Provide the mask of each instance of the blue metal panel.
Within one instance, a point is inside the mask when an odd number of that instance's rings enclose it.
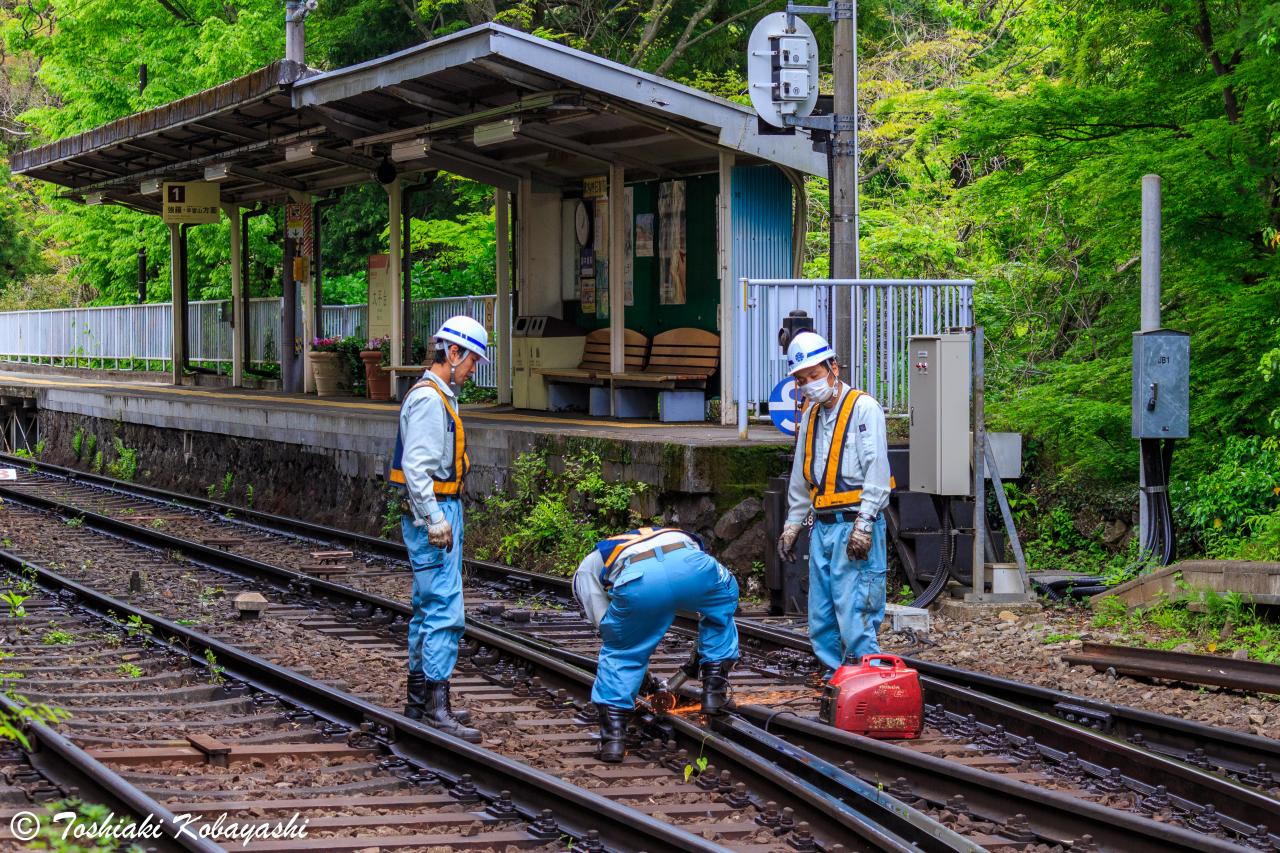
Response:
[[[732,278],[735,282],[743,278],[785,278],[791,276],[792,186],[781,171],[774,166],[737,166],[732,169],[732,199],[731,214],[733,235]]]

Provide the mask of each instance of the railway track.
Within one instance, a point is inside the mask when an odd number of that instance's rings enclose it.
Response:
[[[448,737],[308,677],[29,563],[22,581],[28,584],[27,616],[0,618],[10,669],[18,674],[25,699],[65,709],[65,738],[40,730],[41,750],[30,757],[7,755],[8,801],[50,802],[64,799],[74,790],[60,775],[69,764],[83,776],[92,773],[107,802],[123,803],[137,821],[160,814],[167,825],[167,849],[218,850],[200,842],[201,828],[224,822],[212,839],[230,848],[247,836],[250,850],[288,851],[385,849],[560,850],[571,839],[583,849],[624,849],[630,844],[718,851],[721,847],[521,763]],[[25,849],[9,827],[3,842],[11,849]],[[63,771],[51,769],[46,749],[58,751]],[[21,565],[5,554],[5,568],[14,571]]]
[[[1220,845],[1245,844],[1261,849],[1277,840],[1250,820],[1260,814],[1276,826],[1273,788],[1264,779],[1255,791],[1229,777],[1232,759],[1223,762],[1224,773],[1210,773],[1182,762],[1150,763],[1160,749],[1115,750],[1112,738],[1103,738],[1088,748],[1104,751],[1091,754],[1078,745],[1082,727],[1062,722],[1049,737],[1015,734],[1020,728],[1044,729],[1046,714],[1032,715],[1013,698],[998,712],[992,712],[993,684],[974,685],[984,679],[1004,683],[1006,692],[1017,693],[1008,681],[916,661],[931,677],[925,680],[932,706],[930,730],[917,750],[892,745],[884,748],[901,755],[921,754],[980,773],[967,785],[976,791],[1002,774],[1008,781],[1076,802],[1098,805],[1097,833],[1082,833],[1078,816],[1073,829],[1040,801],[1047,799],[1025,791],[1028,813],[1008,810],[1017,798],[1006,795],[994,801],[974,794],[954,808],[958,784],[943,774],[940,784],[948,793],[926,784],[928,774],[918,769],[873,770],[869,758],[865,769],[854,755],[855,773],[844,771],[827,795],[853,798],[859,782],[897,789],[904,800],[922,805],[921,813],[943,824],[969,830],[968,837],[986,846],[1022,849],[1037,843],[1059,843],[1088,834],[1104,849],[1221,849]],[[173,496],[141,495],[129,490],[102,491],[103,483],[72,483],[48,475],[18,483],[16,499],[67,513],[96,506],[102,516],[85,515],[85,524],[121,525],[116,535],[138,534],[140,509],[155,512],[159,498],[172,516],[164,526],[172,533],[189,524],[182,534],[218,539],[211,531],[222,531],[222,547],[182,540],[153,529],[152,547],[185,545],[196,556],[251,564],[257,562],[234,552],[228,530],[250,531],[261,539],[253,547],[267,549],[284,533],[310,558],[322,548],[351,551],[341,573],[321,572],[322,577],[288,580],[296,586],[304,584],[320,595],[334,595],[334,587],[346,590],[337,596],[362,616],[362,621],[386,619],[392,624],[406,611],[393,598],[369,591],[353,594],[349,586],[408,589],[397,546],[287,520],[230,510],[237,518],[226,519],[227,508],[183,498],[191,506],[176,506]],[[473,561],[469,564],[470,586],[469,619],[508,633],[516,645],[533,646],[583,672],[593,664],[594,631],[564,607],[565,581]],[[802,729],[804,714],[816,708],[816,694],[804,684],[810,667],[806,639],[792,629],[750,620],[739,620],[747,655],[747,677],[734,676],[738,702],[749,720],[752,713],[769,716],[773,734],[789,719]],[[1174,731],[1180,738],[1201,734],[1193,724],[1136,712],[1138,716],[1114,714],[1127,726],[1151,733]],[[853,744],[809,741],[801,746],[813,756],[846,757],[826,764],[840,770]],[[678,637],[655,660],[655,668],[673,667],[683,660],[682,638]],[[1176,837],[1149,836],[1151,847],[1133,845],[1145,824],[1164,824]],[[1124,830],[1130,843],[1116,847],[1115,838],[1116,815],[1129,815],[1140,822]],[[767,745],[738,731],[720,732],[724,739],[764,751]],[[1274,742],[1241,734],[1245,742],[1223,745],[1222,754],[1249,749],[1251,739],[1274,750]],[[1078,712],[1083,706],[1076,702],[1078,720],[1102,729],[1100,719]],[[1206,737],[1198,748],[1218,754],[1217,738]],[[291,575],[268,563],[259,563],[253,571]],[[1191,787],[1185,790],[1157,787],[1171,778]],[[1059,695],[1037,698],[1042,707],[1048,697],[1060,706],[1066,698]],[[1071,813],[1061,802],[1057,804],[1058,815]],[[798,731],[788,735],[788,743],[803,736]],[[1057,749],[1053,739],[1060,738],[1066,749]],[[483,660],[491,646],[477,650]]]

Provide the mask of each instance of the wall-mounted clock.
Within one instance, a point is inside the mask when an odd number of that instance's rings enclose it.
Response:
[[[591,235],[591,215],[586,205],[583,201],[579,201],[576,207],[575,214],[575,229],[577,240],[579,246],[588,246]]]

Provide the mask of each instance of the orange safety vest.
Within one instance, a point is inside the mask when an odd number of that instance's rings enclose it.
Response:
[[[439,395],[446,411],[453,423],[453,430],[455,435],[454,448],[454,463],[445,479],[434,478],[433,488],[436,496],[458,496],[462,492],[464,479],[470,468],[470,460],[465,448],[465,434],[462,420],[450,403],[447,396],[434,381],[428,379],[417,382],[404,397],[407,403],[410,394],[419,388],[430,387]],[[407,485],[403,469],[403,441],[398,427],[394,452],[387,475],[387,481],[402,488]]]
[[[862,484],[852,484],[847,482],[841,473],[843,452],[852,422],[852,415],[856,400],[865,393],[852,387],[840,404],[830,446],[820,482],[815,481],[813,470],[817,433],[814,422],[821,414],[821,407],[814,407],[805,436],[804,476],[810,487],[810,496],[815,510],[841,509],[859,503],[862,496]],[[895,487],[894,479],[890,477],[890,489]]]

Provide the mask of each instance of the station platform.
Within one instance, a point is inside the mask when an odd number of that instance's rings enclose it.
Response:
[[[139,479],[154,485],[199,494],[231,472],[253,471],[256,505],[351,525],[349,510],[371,510],[382,502],[381,476],[395,440],[398,404],[355,398],[287,394],[278,391],[186,386],[0,370],[0,403],[33,405],[45,461],[84,469],[95,461],[73,451],[75,431],[97,435],[96,446],[109,453],[117,440],[138,454]],[[676,424],[519,411],[492,403],[461,406],[472,464],[467,490],[479,498],[505,487],[517,456],[530,451],[545,452],[550,466],[576,448],[591,449],[604,459],[606,476],[650,483],[653,511],[683,496],[709,496],[717,506],[763,491],[766,480],[782,471],[781,455],[791,448],[791,440],[770,426],[752,426],[747,440],[739,440],[736,427],[711,424]]]

